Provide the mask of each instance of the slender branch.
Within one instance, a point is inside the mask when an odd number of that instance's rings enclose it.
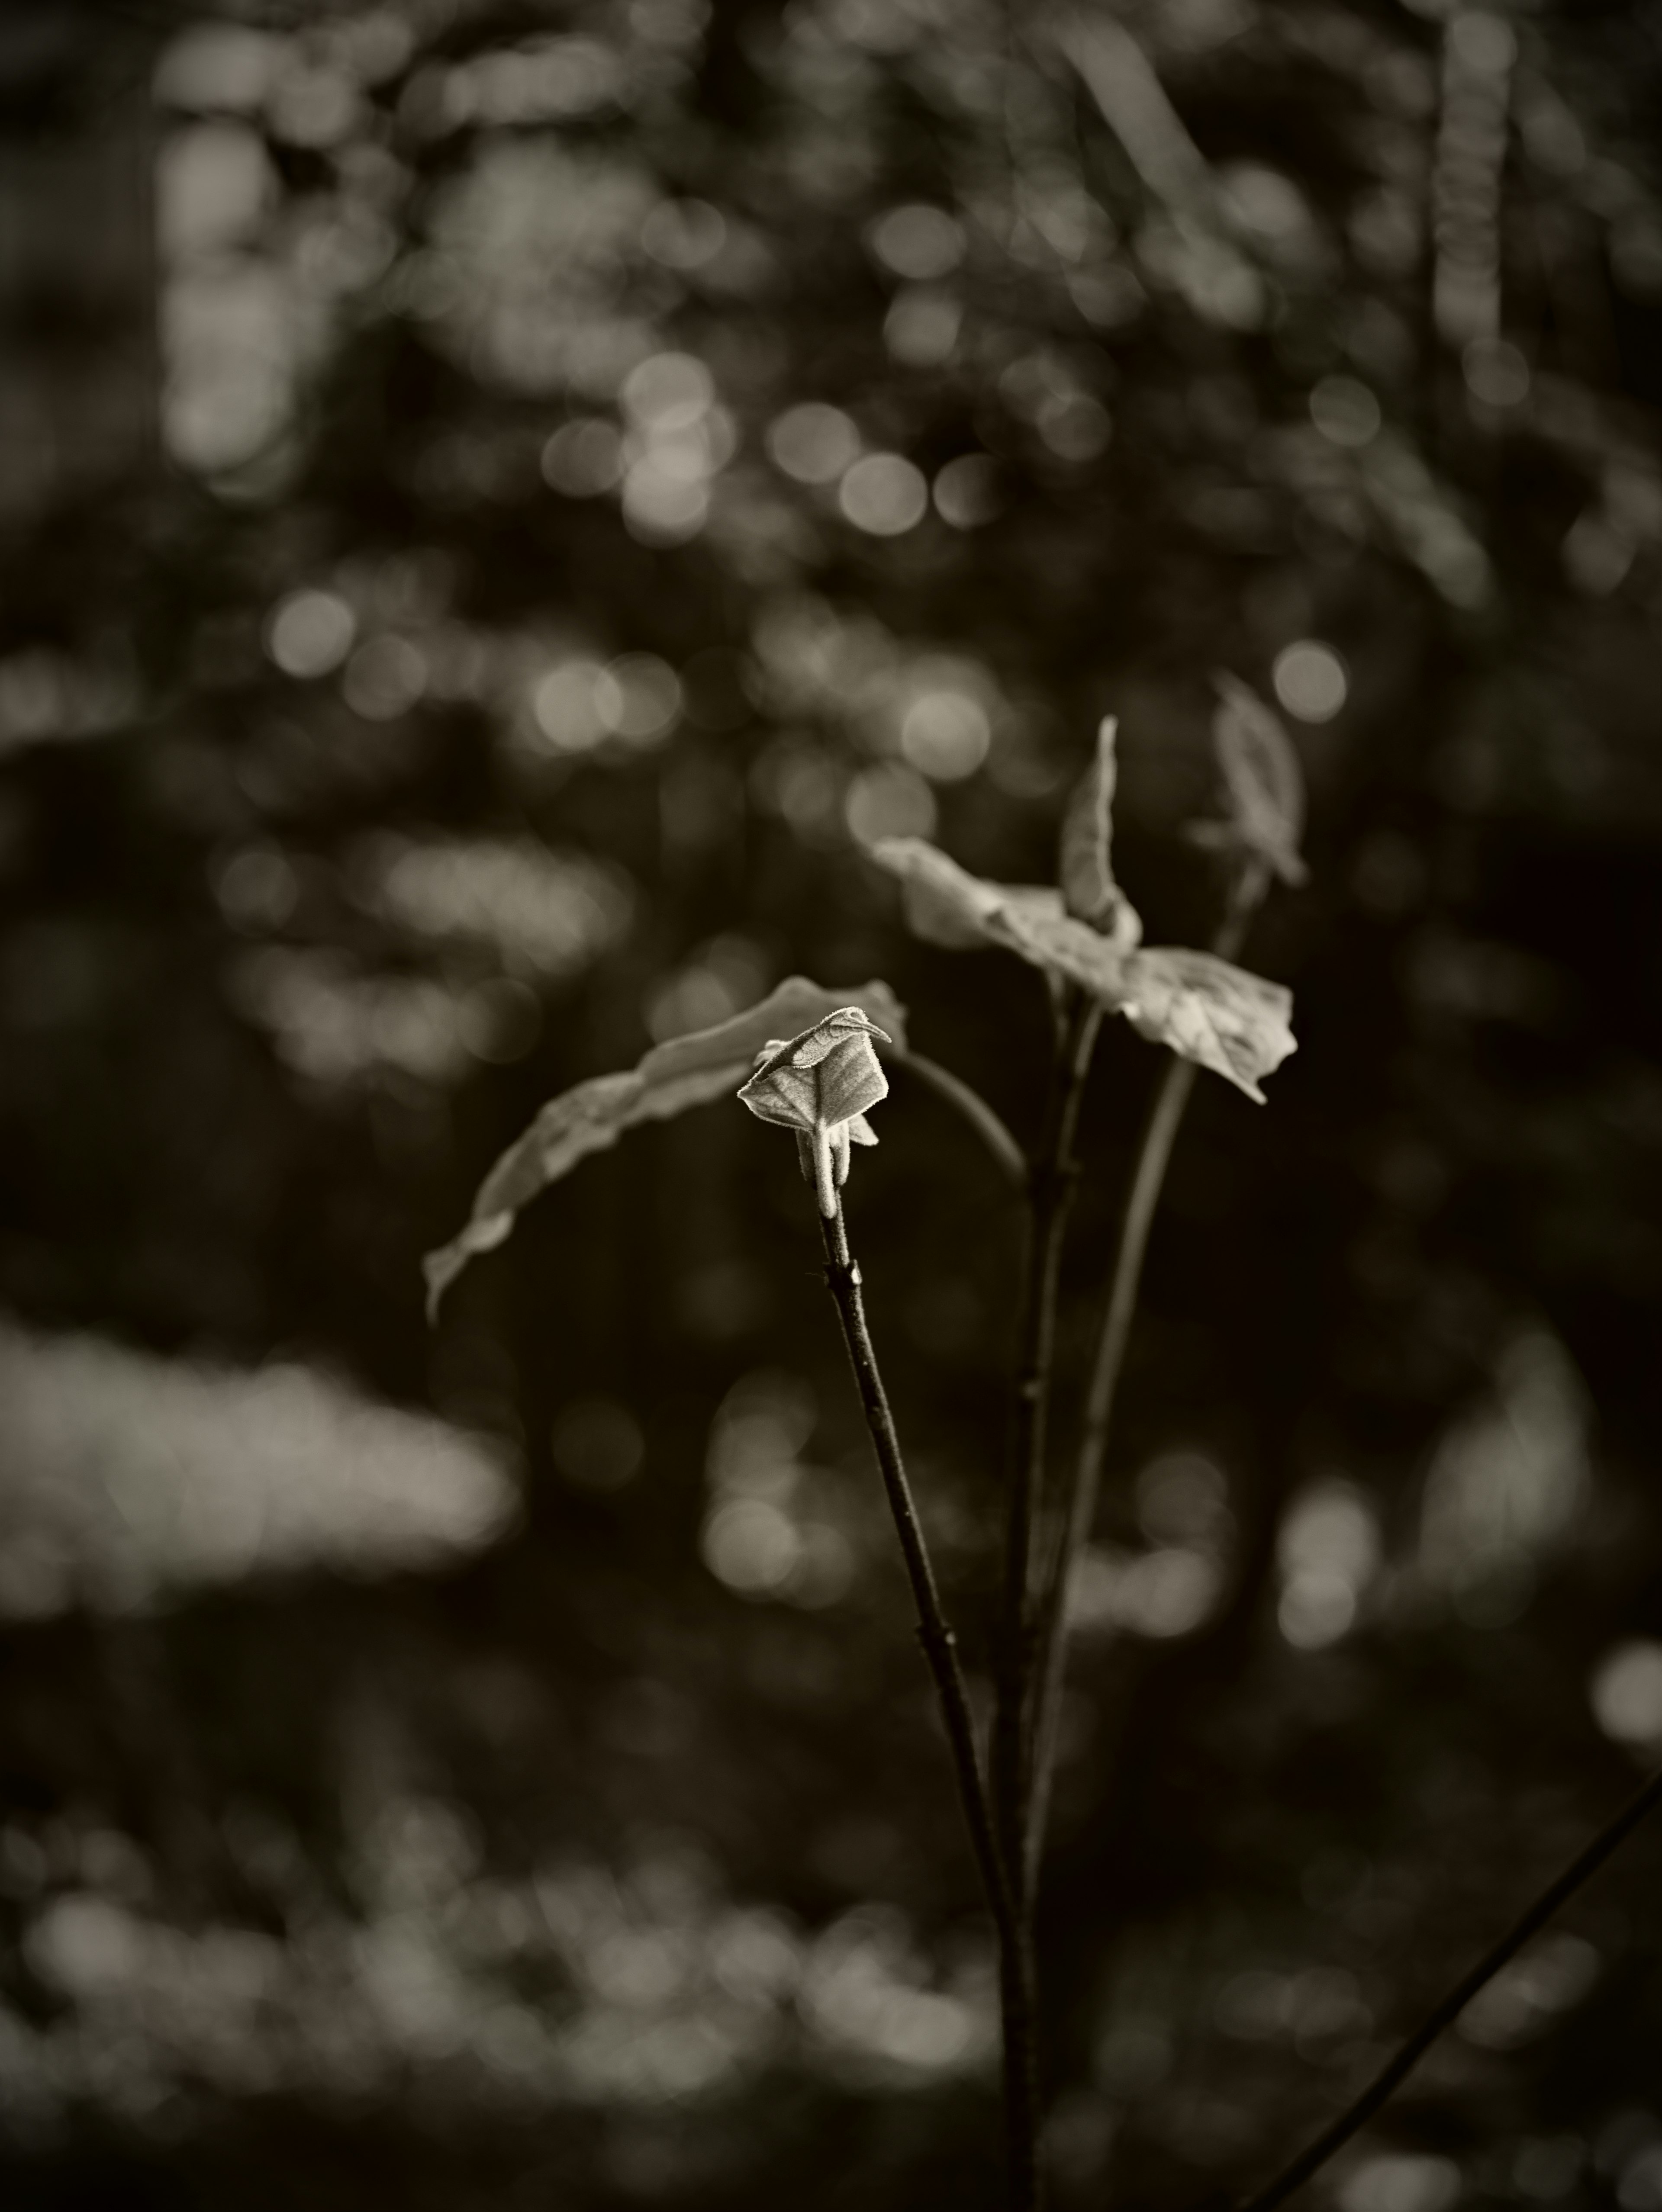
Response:
[[[1177,1135],[1197,1073],[1194,1063],[1173,1055],[1162,1073],[1128,1195],[1106,1308],[1087,1395],[1076,1465],[1067,1497],[1037,1627],[1036,1694],[1032,1726],[1032,1796],[1025,1831],[1021,1894],[1030,1894],[1035,1884],[1047,1827],[1068,1650],[1066,1609],[1072,1574],[1095,1523],[1108,1431],[1139,1294],[1148,1243]],[[1237,869],[1213,949],[1221,957],[1233,957],[1268,885],[1268,872],[1262,860],[1248,860]]]
[[[1014,1135],[989,1104],[967,1083],[936,1061],[909,1049],[897,1063],[914,1073],[963,1115],[976,1131],[1007,1178],[1019,1192],[1027,1188],[1027,1165]]]
[[[1029,1741],[1026,1723],[1032,1636],[1032,1546],[1044,1469],[1048,1404],[1053,1364],[1060,1261],[1075,1179],[1072,1151],[1081,1101],[1101,1018],[1100,1007],[1074,993],[1060,1011],[1044,1128],[1032,1170],[1022,1170],[1029,1205],[1008,1476],[1003,1593],[991,1753],[992,1796],[1002,1858],[1012,1893],[1016,1941],[1003,1968],[1007,2094],[1033,2115],[1034,2165],[1026,2184],[1035,2204],[1042,2185],[1037,2166],[1038,2117],[1042,2106],[1038,2031],[1037,1967],[1023,1833]]]
[[[864,1310],[861,1270],[851,1256],[839,1193],[831,1215],[820,1214],[827,1285],[837,1309],[916,1607],[918,1638],[931,1670],[954,1764],[960,1801],[999,1940],[1004,2036],[1004,2071],[1014,2212],[1033,2212],[1038,2202],[1038,2107],[1030,2092],[1034,2024],[1021,1965],[1024,1951],[1021,1923],[1000,1853],[977,1747],[973,1719],[953,1632],[945,1617],[932,1565],[915,1504]]]
[[[1084,1086],[1101,1020],[1101,1008],[1093,1002],[1075,996],[1059,1029],[1043,1129],[1029,1182],[1030,1210],[1020,1304],[1020,1340],[1010,1446],[998,1692],[992,1752],[992,1784],[1003,1850],[1019,1910],[1026,1910],[1024,1823],[1028,1784],[1027,1698],[1032,1657],[1032,1553],[1035,1516],[1042,1499],[1061,1258],[1075,1182],[1072,1148]]]
[[[1312,2177],[1383,2106],[1433,2044],[1472,2000],[1662,1801],[1662,1771],[1659,1771],[1523,1913],[1511,1929],[1445,1996],[1355,2101],[1266,2187],[1247,2201],[1241,2212],[1271,2212]]]

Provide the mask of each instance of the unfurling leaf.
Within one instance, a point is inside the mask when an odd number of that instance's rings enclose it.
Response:
[[[424,1261],[429,1318],[446,1290],[471,1259],[505,1242],[522,1206],[589,1154],[612,1146],[625,1130],[642,1121],[664,1119],[731,1093],[751,1073],[757,1056],[781,1036],[794,1034],[851,1006],[865,1011],[904,1052],[905,1012],[886,984],[876,981],[859,989],[828,989],[803,977],[791,977],[754,1006],[710,1029],[673,1039],[650,1049],[633,1070],[593,1078],[546,1103],[530,1126],[497,1160],[477,1194],[468,1223],[458,1237]]]
[[[971,875],[937,848],[918,839],[888,839],[872,847],[872,857],[928,904],[932,917],[947,917],[963,945],[993,945],[1014,953],[1051,977],[1079,987],[1111,1012],[1125,1013],[1141,1033],[1221,1075],[1261,1103],[1259,1081],[1293,1050],[1290,994],[1211,954],[1170,947],[1129,951],[1063,910],[1062,894],[1044,888],[1001,886]]]
[[[1141,931],[1138,918],[1116,883],[1111,867],[1112,807],[1117,780],[1115,750],[1117,720],[1107,716],[1099,726],[1095,762],[1073,793],[1062,822],[1060,853],[1060,880],[1066,911],[1129,951],[1137,943]]]
[[[758,1118],[797,1129],[812,1130],[819,1122],[838,1123],[850,1120],[887,1096],[888,1084],[871,1044],[872,1037],[888,1043],[892,1040],[855,1006],[842,1006],[789,1042],[770,1041],[758,1058],[754,1073],[736,1095]]]
[[[1247,684],[1227,671],[1214,677],[1220,700],[1213,718],[1214,739],[1227,793],[1230,820],[1202,833],[1205,842],[1226,842],[1263,860],[1288,884],[1298,884],[1306,879],[1307,870],[1299,853],[1306,812],[1302,772],[1291,740],[1279,719]]]
[[[770,1041],[758,1057],[754,1073],[736,1095],[757,1118],[791,1128],[797,1133],[805,1176],[815,1186],[821,1211],[828,1218],[837,1212],[836,1188],[847,1181],[850,1140],[868,1146],[877,1143],[864,1111],[887,1096],[888,1084],[870,1041],[893,1042],[855,1006],[837,1009],[788,1042]]]
[[[1264,1103],[1259,1083],[1297,1048],[1290,1025],[1292,993],[1207,952],[1154,947],[1133,956],[1127,964],[1124,1013],[1140,1034],[1223,1076],[1258,1103]]]

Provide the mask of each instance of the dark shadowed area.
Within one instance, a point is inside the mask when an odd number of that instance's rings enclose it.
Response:
[[[1056,2204],[1217,2212],[1270,2176],[1662,1757],[1662,7],[1654,0],[10,0],[0,15],[0,2198],[19,2212],[990,2212],[1001,2203],[992,1942],[793,1146],[728,1099],[633,1132],[539,1200],[424,1321],[421,1256],[456,1233],[487,1167],[549,1095],[741,1011],[788,975],[898,994],[913,1045],[977,1086],[1025,1144],[1039,1125],[1051,1017],[1035,969],[917,939],[870,843],[921,836],[1000,883],[1050,883],[1062,800],[1118,716],[1115,865],[1155,945],[1204,945],[1220,918],[1214,672],[1275,704],[1308,780],[1307,884],[1271,891],[1240,958],[1294,993],[1298,1048],[1255,1103],[1202,1073],[1152,1242],[1093,1541],[1082,1561],[1040,1937]],[[1310,2212],[1662,2212],[1662,1823],[1641,1832],[1470,2009],[1388,2109],[1310,2188]],[[874,1331],[977,1697],[989,1671],[1019,1209],[970,1128],[900,1064],[847,1189]],[[1160,1049],[1112,1023],[1085,1098],[1056,1429],[1066,1447]]]

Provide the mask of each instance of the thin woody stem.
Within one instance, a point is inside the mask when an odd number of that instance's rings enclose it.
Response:
[[[1020,1302],[1020,1342],[1010,1443],[998,1692],[992,1751],[993,1793],[1006,1864],[1024,1917],[1027,1890],[1023,1826],[1028,1790],[1027,1702],[1033,1651],[1032,1559],[1035,1519],[1042,1503],[1061,1259],[1075,1185],[1072,1149],[1083,1090],[1101,1020],[1100,1007],[1076,997],[1059,1026],[1044,1126],[1028,1181],[1030,1208]]]
[[[1662,1804],[1662,1771],[1658,1771],[1525,1911],[1510,1929],[1443,1998],[1352,2104],[1272,2181],[1249,2200],[1241,2212],[1272,2212],[1309,2179],[1371,2118],[1411,2071],[1426,2051],[1472,2000],[1653,1810]]]
[[[1079,1450],[1037,1628],[1036,1687],[1032,1727],[1031,1801],[1025,1826],[1021,1894],[1032,1894],[1043,1853],[1054,1773],[1068,1645],[1066,1609],[1069,1583],[1095,1522],[1107,1438],[1140,1288],[1148,1243],[1176,1139],[1197,1073],[1195,1064],[1173,1054],[1162,1073],[1128,1195],[1106,1308],[1087,1395]],[[1221,957],[1233,957],[1268,885],[1264,863],[1253,859],[1239,867],[1212,950]]]
[[[1023,2069],[1019,2094],[1036,2116],[1041,2109],[1036,1960],[1023,1826],[1027,1794],[1030,1740],[1026,1723],[1033,1635],[1032,1540],[1042,1496],[1060,1264],[1075,1183],[1072,1151],[1081,1102],[1102,1015],[1099,1006],[1076,997],[1058,1027],[1044,1124],[1037,1156],[1026,1177],[1029,1208],[1008,1477],[1003,1592],[991,1758],[992,1794],[1002,1860],[1012,1889],[1017,1942],[1005,1974],[1006,2063],[1011,2098],[1016,2095],[1013,2069]],[[1042,2185],[1034,2175],[1034,2202]]]
[[[840,1196],[833,1213],[820,1217],[827,1286],[837,1307],[855,1378],[899,1540],[917,1614],[917,1634],[933,1676],[955,1769],[960,1801],[999,1941],[1005,2034],[1005,2084],[1014,2212],[1032,2212],[1038,2200],[1038,2110],[1027,2090],[1034,2023],[1025,2008],[1019,1964],[1023,1954],[1020,1923],[1001,1862],[977,1748],[973,1718],[953,1632],[945,1617],[866,1317],[860,1270],[850,1252]]]

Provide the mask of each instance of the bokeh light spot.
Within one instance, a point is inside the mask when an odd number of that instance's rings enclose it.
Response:
[[[595,683],[594,709],[603,726],[614,734],[637,744],[651,744],[667,734],[680,712],[681,688],[676,673],[663,659],[648,653],[624,654],[612,662]]]
[[[962,532],[977,528],[994,520],[1001,509],[997,464],[989,455],[975,453],[961,455],[944,465],[934,481],[933,496],[936,510],[949,526]]]
[[[314,678],[331,672],[347,658],[354,640],[357,623],[351,610],[339,595],[320,590],[305,590],[289,595],[277,605],[268,622],[266,635],[267,649],[273,662],[285,674],[301,679]]]
[[[769,1595],[782,1590],[797,1566],[801,1547],[799,1534],[785,1512],[764,1499],[740,1497],[719,1506],[708,1521],[702,1540],[703,1554],[712,1572],[730,1588],[745,1595]]]
[[[946,210],[923,204],[898,206],[877,219],[867,232],[868,243],[875,258],[893,274],[915,282],[927,282],[941,277],[959,264],[966,246],[962,226]]]
[[[1662,1640],[1635,1639],[1618,1644],[1600,1663],[1592,1678],[1590,1692],[1594,1716],[1604,1732],[1616,1741],[1636,1747],[1662,1746]]]
[[[852,781],[844,799],[844,817],[849,830],[857,841],[868,844],[886,836],[929,836],[936,823],[936,806],[928,783],[912,769],[895,764],[886,764],[864,770]]]
[[[1323,436],[1341,447],[1359,448],[1370,443],[1381,428],[1382,414],[1379,401],[1371,389],[1359,380],[1345,375],[1323,377],[1312,390],[1308,404],[1312,422]]]
[[[1330,646],[1314,640],[1302,640],[1288,645],[1277,655],[1272,668],[1272,681],[1277,699],[1287,712],[1308,723],[1319,724],[1330,720],[1343,708],[1348,692],[1348,679],[1342,660]]]
[[[959,781],[973,774],[984,762],[991,740],[988,716],[979,702],[961,691],[932,689],[916,698],[906,710],[901,730],[901,746],[908,763],[934,781]]]
[[[427,665],[418,648],[409,640],[391,635],[368,639],[354,651],[347,664],[343,680],[343,696],[355,713],[369,720],[393,720],[417,703],[426,688]]]
[[[910,461],[894,453],[876,453],[855,463],[842,480],[838,501],[847,520],[869,534],[887,537],[901,535],[913,528],[922,518],[928,506],[928,486],[921,471]]]
[[[575,659],[557,665],[539,679],[533,695],[533,714],[539,732],[559,751],[577,752],[591,748],[607,731],[597,706],[597,691],[604,674],[601,665],[593,659]]]
[[[728,225],[721,211],[704,200],[662,201],[645,217],[640,240],[644,252],[663,266],[683,271],[698,270],[715,258],[728,240]]]
[[[1504,409],[1520,405],[1529,394],[1531,380],[1528,362],[1519,348],[1507,340],[1476,339],[1468,343],[1462,353],[1462,369],[1471,396],[1488,406]]]
[[[652,356],[632,370],[623,384],[620,397],[624,410],[635,420],[666,433],[697,422],[714,403],[715,386],[709,371],[703,362],[686,353],[667,352]]]
[[[568,422],[554,432],[545,445],[541,459],[542,475],[551,489],[569,498],[597,497],[617,485],[622,472],[622,441],[615,426],[601,418],[587,417]]]
[[[820,402],[807,402],[788,410],[770,426],[766,441],[769,454],[782,471],[801,482],[815,485],[835,481],[858,459],[861,450],[860,434],[851,418],[839,409]]]

